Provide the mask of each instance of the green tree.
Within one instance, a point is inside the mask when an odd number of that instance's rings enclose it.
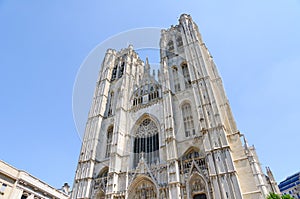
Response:
[[[274,193],[270,193],[267,197],[267,199],[281,199],[280,195]]]
[[[282,195],[280,198],[280,195],[274,193],[270,193],[267,197],[267,199],[295,199],[293,197],[288,194],[286,195]]]
[[[285,199],[295,199],[293,197],[288,194],[286,195],[282,195],[282,197],[280,198]]]

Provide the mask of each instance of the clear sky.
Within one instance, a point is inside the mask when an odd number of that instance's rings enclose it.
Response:
[[[300,0],[292,0],[219,1],[215,0],[207,1],[192,0],[184,1],[175,0],[155,1],[101,1],[97,0],[83,1],[66,0],[34,1],[0,0],[0,87],[1,91],[0,104],[0,158],[17,168],[28,172],[55,187],[61,187],[64,182],[73,183],[81,142],[74,123],[72,109],[72,94],[77,72],[85,58],[94,47],[109,37],[130,29],[148,27],[168,27],[176,24],[181,13],[189,13],[198,25],[204,41],[212,54],[223,80],[239,130],[246,135],[250,144],[255,144],[262,167],[270,166],[278,182],[300,170],[299,146],[300,82]]]

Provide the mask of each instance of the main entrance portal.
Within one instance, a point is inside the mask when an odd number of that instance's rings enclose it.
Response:
[[[207,199],[206,194],[198,194],[196,195],[195,196],[194,194],[193,199]]]

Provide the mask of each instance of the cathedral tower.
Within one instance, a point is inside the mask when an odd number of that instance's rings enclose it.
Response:
[[[218,71],[208,50],[203,42],[197,26],[189,15],[183,14],[179,20],[179,24],[161,32],[160,49],[160,69],[156,78],[155,73],[151,74],[148,60],[142,61],[134,50],[132,46],[119,51],[108,49],[104,58],[98,78],[91,108],[89,114],[81,150],[71,198],[135,198],[152,198],[227,199],[264,199],[270,191],[270,186],[260,166],[254,147],[249,147],[245,138],[237,129]]]

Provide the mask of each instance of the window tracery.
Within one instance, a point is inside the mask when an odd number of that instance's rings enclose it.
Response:
[[[118,78],[121,78],[123,76],[124,70],[125,62],[122,62],[121,67],[120,65],[119,71]]]
[[[174,86],[175,92],[177,92],[181,90],[180,87],[180,83],[178,73],[178,68],[175,66],[173,66],[172,69],[173,74]]]
[[[151,119],[147,118],[143,120],[139,126],[136,131],[133,147],[134,157],[134,161],[133,165],[135,169],[139,161],[139,159],[143,157],[149,165],[158,163],[159,161],[159,140],[158,129],[156,125]]]
[[[168,52],[169,51],[173,51],[174,49],[174,44],[172,40],[170,40],[167,45]]]
[[[185,132],[185,136],[188,137],[192,135],[195,135],[195,131],[193,117],[191,107],[189,103],[187,103],[182,106],[182,112],[184,127]]]
[[[112,142],[113,130],[113,126],[110,126],[107,131],[107,136],[106,151],[105,156],[107,159],[110,155],[111,148]]]
[[[182,65],[182,71],[184,79],[185,85],[186,88],[190,88],[191,86],[191,81],[189,72],[188,67],[189,66],[185,63],[183,64]]]
[[[113,81],[122,77],[124,73],[126,62],[126,57],[127,55],[126,54],[121,57],[119,57],[115,60],[115,64],[114,67],[112,71],[111,78],[110,80]]]
[[[107,186],[108,169],[108,168],[107,166],[106,168],[102,169],[102,170],[96,178],[95,182],[94,189],[99,189],[101,194],[104,194],[105,191]]]
[[[166,53],[167,57],[171,58],[174,57],[175,53],[174,55],[174,43],[171,39],[167,44]]]
[[[111,92],[109,98],[109,100],[107,110],[107,115],[108,117],[111,116],[113,111],[112,112],[113,104],[114,96],[114,92]]]
[[[176,40],[176,45],[179,47],[183,46],[183,41],[181,36],[178,36]]]
[[[134,92],[133,97],[133,106],[136,106],[140,104],[145,104],[154,100],[158,98],[160,98],[160,86],[155,84],[148,84],[150,85],[146,85],[142,86]]]
[[[115,80],[117,75],[117,71],[118,65],[116,64],[113,69],[111,79],[111,81]]]
[[[198,150],[193,149],[189,151],[182,156],[180,162],[180,170],[182,174],[185,174],[189,173],[194,162],[203,173],[206,173],[207,169],[206,163],[204,155],[201,155]]]

